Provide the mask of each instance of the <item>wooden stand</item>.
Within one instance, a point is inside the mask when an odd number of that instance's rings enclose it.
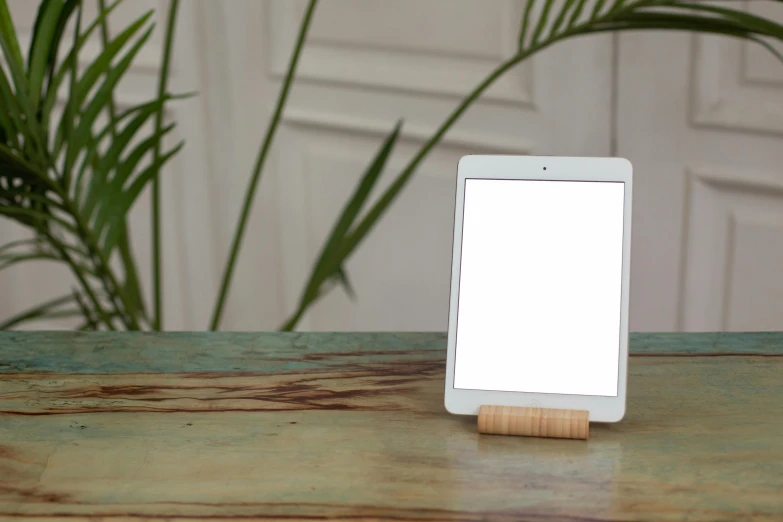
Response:
[[[567,410],[540,408],[501,406],[481,406],[478,418],[478,432],[489,434],[578,439],[589,439],[589,412],[580,410]]]

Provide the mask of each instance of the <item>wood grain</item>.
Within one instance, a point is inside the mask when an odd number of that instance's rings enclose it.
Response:
[[[768,334],[732,345],[719,336],[714,354],[701,334],[678,334],[676,346],[657,342],[653,334],[644,337],[656,349],[629,359],[628,412],[621,424],[593,424],[588,442],[544,438],[488,437],[476,433],[475,418],[448,415],[443,408],[444,341],[440,334],[309,334],[305,335],[199,334],[166,335],[96,334],[46,334],[0,336],[0,422],[0,518],[10,520],[291,520],[548,521],[690,521],[783,520],[783,348],[783,335]]]
[[[483,405],[480,409],[477,421],[477,428],[479,433],[488,434],[539,437],[574,439],[580,439],[585,440],[589,438],[589,412],[581,410],[568,410],[545,408],[499,406]]]

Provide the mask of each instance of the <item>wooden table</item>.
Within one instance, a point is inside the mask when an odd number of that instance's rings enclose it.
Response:
[[[783,334],[640,334],[632,335],[628,414],[621,424],[592,426],[589,442],[477,435],[474,417],[449,416],[442,407],[446,338],[439,334],[213,334],[39,333],[1,332],[0,337],[0,518],[81,520],[214,519],[458,520],[463,521],[689,520],[694,521],[783,520]]]

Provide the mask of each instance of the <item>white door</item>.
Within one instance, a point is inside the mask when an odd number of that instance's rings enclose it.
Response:
[[[758,46],[727,38],[670,33],[624,34],[619,37],[617,153],[633,160],[635,173],[634,222],[632,255],[631,330],[684,330],[695,331],[780,330],[783,326],[783,113],[783,65]],[[783,5],[766,2],[742,2],[744,6],[761,15],[783,21]]]
[[[384,176],[387,185],[463,98],[486,74],[514,53],[523,2],[507,0],[324,0],[319,5],[277,146],[277,171],[280,194],[280,236],[282,240],[283,310],[293,311],[310,268],[334,220],[382,140],[401,116],[405,121],[401,139]],[[403,194],[346,266],[359,299],[353,303],[339,287],[322,299],[304,319],[299,328],[313,330],[446,330],[456,165],[461,155],[481,153],[608,155],[610,151],[612,43],[608,35],[558,45],[506,74],[459,122],[423,164]],[[279,81],[291,48],[297,24],[306,5],[305,1],[273,0],[266,5],[265,25],[258,30],[270,37],[270,60],[265,73]]]

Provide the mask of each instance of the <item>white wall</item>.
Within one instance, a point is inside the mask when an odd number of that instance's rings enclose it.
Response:
[[[783,66],[756,49],[731,40],[668,34],[595,36],[557,45],[510,72],[462,118],[420,169],[409,187],[347,266],[359,298],[352,303],[339,288],[322,300],[302,322],[301,330],[445,330],[456,160],[467,152],[570,155],[625,155],[636,168],[631,324],[633,330],[715,330],[780,329],[783,325],[783,280],[777,277],[783,258],[783,175],[780,171],[783,148],[776,147],[783,127]],[[224,322],[225,329],[262,330],[275,328],[295,306],[309,268],[343,203],[386,133],[401,116],[405,120],[404,133],[381,184],[388,183],[471,87],[513,50],[523,1],[509,0],[321,0],[296,82],[261,185]],[[188,144],[171,168],[165,184],[166,312],[168,329],[205,329],[247,180],[289,56],[305,0],[182,1],[173,83],[178,90],[199,90],[199,98],[172,106],[172,114]],[[70,288],[68,273],[30,266],[0,274],[0,317]],[[151,95],[161,45],[155,39],[118,97],[129,100]],[[134,239],[143,270],[149,270],[148,211],[142,203],[134,214]],[[115,23],[162,1],[129,1]],[[28,1],[12,0],[12,9],[31,17]],[[2,221],[0,242],[19,232]],[[761,13],[783,18],[783,5]]]

